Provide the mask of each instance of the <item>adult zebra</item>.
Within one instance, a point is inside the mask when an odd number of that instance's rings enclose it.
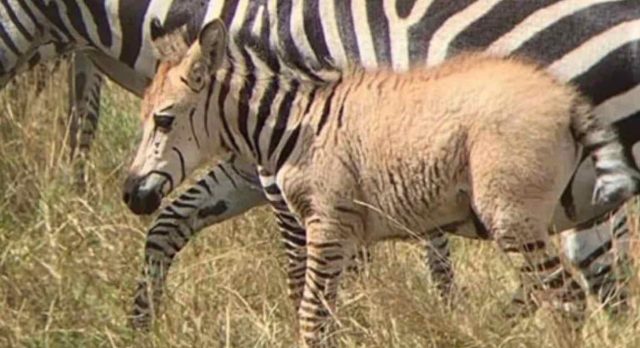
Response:
[[[193,12],[192,31],[206,19],[221,17],[229,24],[258,33],[265,31],[256,13],[280,18],[276,29],[291,65],[306,71],[306,59],[310,57],[321,63],[328,58],[338,65],[356,61],[367,67],[390,65],[398,69],[429,60],[434,63],[459,48],[493,46],[506,52],[518,50],[550,63],[564,56],[586,58],[583,71],[572,71],[561,65],[558,72],[567,72],[566,78],[581,77],[577,82],[602,105],[601,112],[614,120],[619,119],[623,131],[631,128],[638,117],[626,117],[637,113],[636,105],[625,102],[633,98],[635,80],[626,78],[604,82],[603,74],[626,77],[634,62],[628,42],[635,42],[638,37],[624,35],[624,24],[638,18],[637,7],[632,1],[539,1],[523,4],[517,0],[395,1],[298,1],[292,7],[292,1],[172,1],[148,0],[131,2],[108,0],[86,0],[79,2],[64,0],[17,0],[0,4],[2,23],[0,38],[3,43],[2,76],[10,76],[39,53],[37,49],[48,42],[57,49],[55,53],[80,49],[106,74],[138,94],[156,65],[150,51],[148,25],[153,16],[166,19],[165,24],[178,23]],[[228,162],[220,165],[160,213],[149,231],[145,251],[147,263],[151,263],[154,285],[162,282],[166,268],[195,232],[206,226],[231,217],[266,202],[261,193],[255,190],[256,178],[254,170],[237,162]],[[569,237],[568,254],[583,270],[591,289],[602,294],[602,300],[609,298],[613,289],[611,232],[606,224],[587,233]],[[589,170],[582,170],[568,197],[575,197],[576,215],[579,221],[589,220],[600,213],[591,210],[583,193],[588,191]],[[614,236],[623,240],[628,237],[625,216],[622,212],[616,218]],[[139,312],[149,314],[149,303],[144,290],[135,298]],[[582,43],[599,38],[610,45],[595,51],[582,48]],[[287,93],[276,90],[277,105],[285,105]],[[624,139],[630,147],[636,140],[631,132],[622,133]],[[433,243],[448,255],[446,238]],[[447,263],[431,263],[446,276]],[[590,22],[604,12],[607,21]],[[279,224],[292,227],[284,215]],[[588,222],[579,228],[591,228]],[[574,36],[575,40],[566,40],[566,36]]]

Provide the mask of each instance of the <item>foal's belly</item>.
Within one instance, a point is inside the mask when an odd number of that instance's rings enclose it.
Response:
[[[471,237],[477,237],[473,231],[473,226],[468,226],[472,212],[468,191],[460,187],[455,187],[441,194],[438,200],[427,205],[421,200],[406,202],[401,206],[373,207],[368,208],[365,229],[365,241],[370,242],[389,239],[403,239],[412,238],[421,239],[439,230],[453,232],[463,226],[462,233],[467,234]]]

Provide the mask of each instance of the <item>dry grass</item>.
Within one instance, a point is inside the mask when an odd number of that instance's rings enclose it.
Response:
[[[36,96],[33,75],[23,76],[0,94],[0,347],[288,347],[295,344],[294,316],[286,296],[281,254],[274,225],[266,209],[259,209],[244,216],[207,230],[185,249],[169,276],[168,297],[162,316],[150,334],[137,333],[127,328],[127,315],[141,260],[145,229],[151,220],[138,218],[129,213],[120,198],[120,187],[136,138],[138,100],[117,88],[107,88],[102,103],[102,120],[90,162],[90,190],[81,196],[70,189],[71,172],[65,147],[66,99],[65,64],[60,71],[50,77],[41,93]],[[456,240],[454,254],[458,283],[467,290],[450,311],[440,302],[423,266],[421,249],[412,245],[389,243],[379,245],[374,251],[374,261],[365,274],[348,279],[341,294],[338,317],[340,321],[339,338],[343,347],[575,347],[578,343],[544,310],[511,330],[497,316],[515,283],[515,277],[491,244]],[[640,347],[638,302],[640,293],[639,281],[635,280],[631,284],[634,295],[632,311],[625,320],[610,320],[602,310],[593,310],[580,342],[586,347]],[[637,241],[633,246],[636,256],[640,256]]]

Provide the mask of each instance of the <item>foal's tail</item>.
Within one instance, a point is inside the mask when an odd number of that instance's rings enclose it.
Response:
[[[615,130],[611,125],[607,124],[595,117],[590,103],[583,96],[577,96],[571,110],[571,130],[575,139],[584,146],[585,150],[592,158],[596,174],[596,182],[591,203],[604,204],[624,201],[636,194],[640,186],[640,174],[629,164]]]

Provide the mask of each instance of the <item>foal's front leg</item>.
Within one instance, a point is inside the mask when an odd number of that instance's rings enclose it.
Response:
[[[306,269],[306,232],[303,226],[299,222],[297,217],[291,210],[283,196],[282,191],[276,181],[275,176],[263,168],[258,167],[258,172],[259,178],[263,191],[273,210],[281,234],[281,238],[286,256],[287,281],[289,296],[293,303],[296,311],[298,311],[303,292]]]
[[[282,242],[285,250],[287,266],[287,281],[289,296],[293,303],[296,311],[299,309],[304,287],[304,283],[306,272],[306,261],[307,257],[306,244],[306,232],[295,220],[292,214],[279,211],[274,209],[276,219],[280,230]]]
[[[307,219],[305,224],[307,229],[307,256],[305,285],[301,303],[298,313],[300,328],[300,334],[305,346],[312,347],[331,345],[328,333],[336,307],[337,291],[347,258],[351,255],[350,251],[354,249],[353,236],[362,228],[360,223],[353,223],[341,216],[345,213],[334,215],[330,217],[323,215],[314,215]],[[352,214],[357,214],[355,209]]]

